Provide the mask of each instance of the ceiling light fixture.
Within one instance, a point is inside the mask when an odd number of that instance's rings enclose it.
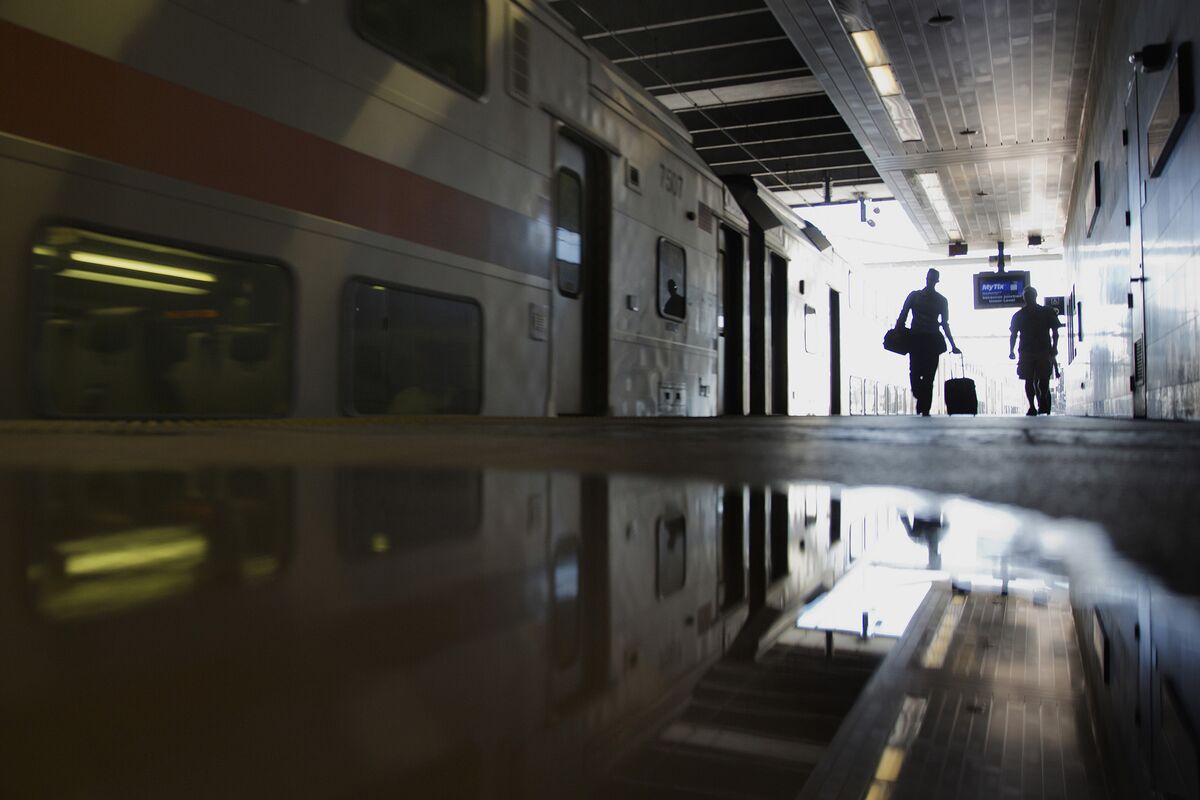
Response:
[[[967,127],[959,131],[959,135],[968,136],[976,135],[979,132],[975,129]]]
[[[884,64],[879,66],[868,67],[868,72],[880,96],[886,97],[902,94],[901,88],[890,65]]]
[[[942,27],[954,22],[955,16],[943,14],[940,10],[940,7],[935,6],[936,14],[927,20],[927,24],[934,27]]]
[[[855,46],[865,66],[869,68],[887,64],[887,57],[877,33],[873,30],[862,30],[850,34],[851,41]]]
[[[888,59],[886,51],[876,31],[862,26],[862,21],[855,19],[851,26],[861,28],[847,34],[870,78],[901,141],[906,142],[922,141],[923,137],[912,106],[904,96],[902,88]],[[844,26],[848,22],[843,18]]]
[[[939,177],[938,173],[921,173],[916,176],[926,195],[934,212],[947,235],[949,241],[958,241],[963,238],[956,218],[951,210]]]

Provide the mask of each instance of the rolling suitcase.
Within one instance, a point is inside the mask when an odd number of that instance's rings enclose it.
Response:
[[[958,378],[951,377],[944,382],[944,398],[947,415],[964,414],[976,415],[978,411],[978,402],[975,383],[972,379],[965,377],[965,357],[960,356],[963,376]]]

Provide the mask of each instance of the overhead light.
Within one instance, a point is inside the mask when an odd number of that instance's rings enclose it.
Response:
[[[922,141],[923,137],[912,108],[904,97],[902,88],[897,79],[877,32],[871,29],[865,28],[848,34],[902,142]],[[854,25],[860,25],[862,21],[856,21]]]
[[[880,96],[884,97],[902,94],[902,90],[890,65],[886,64],[880,66],[868,67],[868,72]]]
[[[906,142],[913,141],[921,141],[923,138],[912,107],[903,94],[881,97],[885,108],[894,125],[901,140]]]
[[[949,240],[953,241],[962,240],[961,231],[944,192],[938,173],[921,173],[916,176]]]
[[[115,257],[89,252],[75,251],[70,254],[69,258],[74,261],[96,265],[148,273],[194,281],[205,282],[216,282],[216,277],[210,273],[157,264],[135,260]]]
[[[864,30],[851,33],[850,37],[857,50],[865,66],[869,68],[888,64],[887,57],[877,33],[873,30]]]
[[[193,567],[205,560],[208,548],[207,540],[189,526],[166,526],[157,528],[145,528],[61,543],[56,549],[63,555],[63,572],[69,576],[81,576],[148,568],[169,569]]]
[[[914,117],[907,119],[893,119],[893,123],[902,142],[914,142],[923,140],[923,135]]]
[[[953,22],[955,17],[951,15],[944,14],[941,12],[939,7],[935,6],[936,14],[927,20],[927,24],[934,27],[940,27],[945,26]]]
[[[65,269],[55,274],[60,277],[79,279],[158,291],[192,295],[200,295],[207,294],[208,290],[196,287],[159,281],[148,280],[85,270]]]
[[[989,195],[990,194],[986,191],[981,189],[976,192],[976,196],[979,197],[985,197]]]
[[[975,135],[979,132],[975,129],[967,127],[959,131],[959,135],[967,136],[971,136]]]

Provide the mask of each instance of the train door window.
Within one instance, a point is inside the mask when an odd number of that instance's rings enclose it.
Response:
[[[486,88],[486,0],[442,0],[432,3],[421,0],[355,0],[353,17],[356,30],[367,41],[389,54],[438,80],[475,97],[483,95]]]
[[[656,572],[657,593],[660,598],[673,594],[684,587],[686,580],[686,519],[681,515],[660,518],[657,523],[657,547]]]
[[[584,198],[582,181],[577,173],[567,169],[559,169],[557,175],[556,200],[556,224],[555,257],[557,262],[558,290],[565,296],[576,297],[580,294],[582,277]]]
[[[291,282],[283,266],[168,246],[67,226],[47,226],[32,249],[33,344],[37,410],[52,417],[278,416],[288,413],[291,378]]]
[[[660,315],[668,319],[683,322],[686,316],[686,254],[682,247],[664,238],[659,238],[658,245],[657,265],[658,269],[658,307]]]
[[[348,336],[346,369],[349,373],[349,411],[360,414],[478,414],[482,404],[482,310],[475,301],[355,280],[348,285]]]

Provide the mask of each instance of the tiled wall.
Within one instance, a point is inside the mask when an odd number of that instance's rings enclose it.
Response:
[[[1125,146],[1122,142],[1128,86],[1135,73],[1127,57],[1147,44],[1191,42],[1193,82],[1200,83],[1200,5],[1197,0],[1102,0],[1102,20],[1084,114],[1081,148],[1065,240],[1066,259],[1073,272],[1077,299],[1082,303],[1083,341],[1076,341],[1076,357],[1066,370],[1069,412],[1092,415],[1129,416],[1134,412],[1129,380],[1133,373],[1132,314],[1126,302],[1134,269],[1130,257]],[[1146,281],[1147,407],[1151,418],[1194,419],[1200,416],[1200,113],[1193,112],[1161,176],[1147,180],[1142,223]],[[1136,74],[1141,102],[1140,136],[1144,142],[1146,121],[1166,79],[1167,71]],[[1100,160],[1102,199],[1094,228],[1088,236],[1085,202],[1092,165]]]

